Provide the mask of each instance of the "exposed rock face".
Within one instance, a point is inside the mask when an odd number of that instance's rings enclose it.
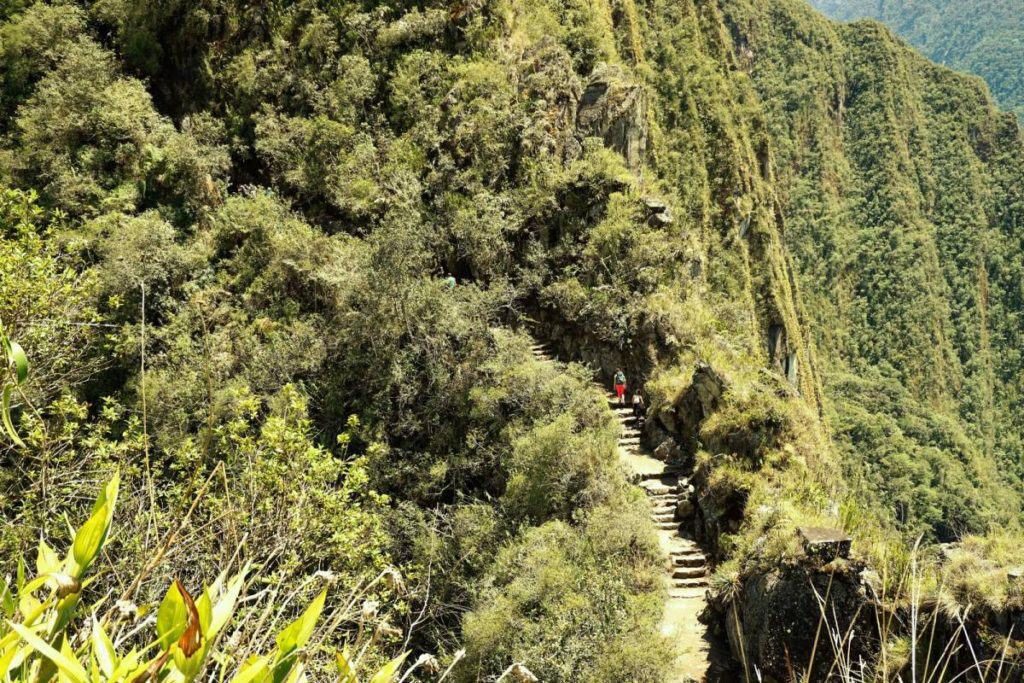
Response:
[[[601,64],[594,72],[584,89],[577,112],[577,132],[584,137],[592,136],[602,138],[606,146],[622,154],[631,170],[636,171],[640,169],[646,156],[647,140],[647,101],[642,86],[629,81],[620,68]]]
[[[724,377],[706,363],[699,363],[694,373],[690,388],[683,392],[672,407],[661,412],[658,417],[667,428],[678,436],[683,453],[687,456],[692,456],[697,450],[698,436],[701,423],[717,409],[728,386]]]
[[[664,462],[672,462],[678,460],[681,454],[680,448],[673,439],[667,438],[662,441],[654,450],[653,454],[655,458]]]
[[[854,662],[861,656],[869,661],[878,641],[872,608],[868,603],[868,594],[860,577],[859,567],[847,566],[832,572],[802,567],[786,567],[746,579],[735,603],[719,603],[711,606],[719,615],[713,622],[726,624],[727,635],[733,656],[742,661],[756,662],[763,681],[789,681],[810,669],[810,681],[824,681],[834,656],[828,642],[828,628],[850,634],[850,654]],[[829,626],[822,626],[821,638],[812,664],[815,637],[821,618],[820,604],[815,592],[823,598],[828,595],[827,610]]]

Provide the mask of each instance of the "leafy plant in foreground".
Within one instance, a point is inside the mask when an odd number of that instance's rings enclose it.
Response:
[[[2,321],[0,321],[0,352],[3,358],[3,371],[0,375],[0,391],[2,391],[2,404],[0,404],[0,419],[10,439],[18,446],[24,446],[14,427],[11,415],[11,401],[13,392],[27,381],[29,372],[29,365],[28,358],[24,350],[17,342],[10,340],[5,331]]]
[[[229,578],[225,571],[195,599],[178,579],[173,582],[156,612],[156,639],[121,653],[107,631],[114,609],[100,616],[102,600],[82,610],[82,594],[92,579],[85,577],[102,550],[109,535],[120,484],[118,473],[101,490],[88,520],[74,533],[73,543],[63,559],[42,539],[39,544],[36,578],[27,580],[24,560],[19,560],[15,581],[0,580],[0,678],[2,682],[64,683],[169,681],[183,683],[199,679],[211,660],[221,660],[217,641],[234,614],[246,582],[248,566]],[[323,590],[297,619],[278,633],[272,652],[248,659],[229,679],[233,683],[287,683],[306,681],[305,655],[327,597]],[[358,683],[357,661],[347,649],[335,655],[342,683]],[[404,654],[389,662],[366,679],[371,683],[391,683],[399,673],[405,661]],[[80,629],[72,625],[80,611],[90,614]],[[423,666],[426,660],[422,657],[412,668]]]

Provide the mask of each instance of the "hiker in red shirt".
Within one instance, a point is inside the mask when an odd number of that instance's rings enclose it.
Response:
[[[614,376],[614,387],[617,398],[620,405],[625,405],[626,377],[624,373],[621,369],[618,368]]]

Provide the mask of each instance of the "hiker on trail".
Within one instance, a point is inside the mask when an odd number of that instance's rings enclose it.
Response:
[[[638,419],[643,419],[645,412],[645,408],[646,408],[644,400],[640,393],[634,393],[632,400],[632,408],[634,417]]]
[[[624,373],[621,369],[617,369],[614,378],[614,387],[617,398],[620,405],[625,405],[626,377]]]
[[[456,279],[453,275],[449,275],[445,280],[446,285],[449,290],[455,290],[457,283]]]

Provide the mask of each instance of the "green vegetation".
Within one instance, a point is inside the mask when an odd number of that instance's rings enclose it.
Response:
[[[82,668],[146,647],[145,615],[203,585],[210,605],[225,586],[239,586],[232,634],[193,671],[242,679],[252,655],[272,667],[273,635],[312,605],[326,616],[302,659],[312,681],[335,676],[333,652],[347,650],[359,676],[371,677],[401,652],[425,662],[405,680],[492,681],[517,662],[545,681],[659,681],[673,653],[657,630],[664,595],[659,550],[642,495],[627,485],[617,462],[615,423],[591,381],[620,365],[649,396],[649,438],[693,464],[705,539],[717,563],[716,596],[736,597],[749,576],[800,563],[799,525],[842,526],[856,534],[855,554],[878,568],[896,606],[914,541],[963,541],[953,562],[926,548],[928,598],[949,608],[970,602],[995,615],[1020,606],[1005,568],[1019,563],[1024,437],[1021,339],[1024,146],[1015,118],[998,112],[979,83],[930,64],[874,23],[839,27],[796,0],[731,0],[714,5],[687,0],[240,3],[104,0],[97,2],[0,2],[0,301],[5,429],[0,449],[0,571],[89,513],[83,494],[121,472],[117,525],[79,592],[101,614],[127,589],[133,609],[113,656],[83,610],[39,638],[69,642]],[[526,330],[551,338],[564,357],[592,365],[551,365],[533,360]],[[9,637],[40,668],[52,652]]]
[[[611,24],[584,4],[564,9],[514,5],[455,18],[433,6],[402,15],[384,7],[308,2],[256,11],[225,4],[167,10],[132,2],[5,6],[0,66],[4,79],[0,177],[3,181],[0,320],[33,360],[32,378],[11,383],[9,439],[2,447],[0,555],[18,557],[83,510],[82,490],[121,468],[121,529],[85,591],[95,599],[130,584],[141,614],[158,605],[172,576],[188,587],[209,584],[229,568],[251,563],[253,583],[239,606],[238,640],[262,643],[266,626],[295,617],[323,580],[359,587],[361,601],[387,605],[364,620],[333,590],[327,596],[333,646],[357,643],[365,669],[401,649],[438,656],[459,680],[494,676],[519,660],[548,680],[654,680],[669,650],[656,633],[662,587],[653,530],[617,468],[613,422],[585,371],[532,362],[524,334],[513,331],[525,292],[516,281],[536,279],[542,267],[527,244],[531,222],[551,205],[566,173],[555,154],[523,155],[526,138],[543,139],[541,95],[572,84],[614,50]],[[591,145],[573,174],[608,167],[625,176],[621,162]],[[555,71],[520,87],[519,78],[543,51]],[[568,29],[527,36],[517,26],[535,15]],[[215,664],[228,675],[244,663],[248,651],[229,648]],[[539,615],[538,595],[574,589]],[[529,49],[517,64],[499,46],[507,40]],[[401,587],[372,578],[400,566]],[[450,292],[442,271],[454,272],[464,284]],[[602,27],[605,42],[591,43],[591,26]],[[518,605],[495,614],[493,604]]]
[[[112,527],[120,483],[117,473],[99,494],[88,520],[73,535],[73,541],[64,560],[44,540],[40,541],[36,564],[38,576],[28,580],[24,561],[19,557],[16,583],[0,582],[0,596],[5,623],[0,629],[0,674],[8,681],[66,681],[73,683],[155,680],[172,679],[191,683],[215,660],[220,667],[232,659],[219,651],[221,635],[230,624],[247,579],[248,566],[230,578],[224,572],[195,600],[179,580],[175,580],[159,604],[155,621],[156,640],[120,653],[116,644],[124,641],[133,609],[124,597],[100,618],[101,602],[84,609],[81,596],[89,582],[88,571],[101,553]],[[324,608],[326,591],[320,593],[297,619],[277,633],[271,653],[251,657],[230,680],[236,683],[247,681],[264,683],[305,680],[305,655],[317,649],[311,641]],[[347,647],[335,655],[342,683],[357,683],[358,660]],[[371,674],[371,683],[390,683],[402,673],[404,653]],[[78,635],[73,629],[76,613],[92,611],[92,619],[81,626],[91,629]],[[420,660],[404,674],[408,675],[427,660]],[[81,651],[75,652],[76,643],[82,643]],[[362,655],[359,641],[354,649]],[[48,592],[42,601],[36,596]],[[113,627],[114,639],[107,633]]]
[[[882,21],[935,62],[983,77],[1003,107],[1019,113],[1024,112],[1024,86],[1019,67],[1024,54],[1024,21],[1019,6],[1006,0],[983,0],[967,3],[950,0],[928,0],[924,2],[865,0],[812,0],[814,5],[833,18],[844,20],[871,18]]]

